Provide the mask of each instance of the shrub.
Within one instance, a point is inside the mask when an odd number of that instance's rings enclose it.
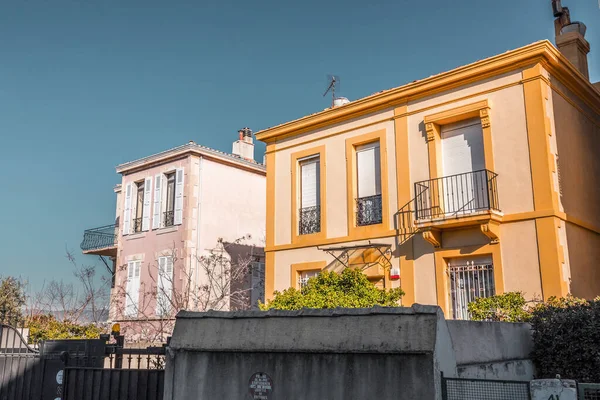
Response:
[[[36,343],[41,340],[62,339],[93,339],[98,338],[101,333],[103,333],[102,329],[96,325],[91,323],[87,324],[80,324],[68,321],[60,321],[51,315],[39,315],[28,318],[26,323],[29,330],[29,343]]]
[[[378,289],[360,270],[347,268],[340,274],[324,271],[314,278],[309,279],[307,285],[300,290],[293,288],[286,289],[282,292],[276,291],[274,299],[265,304],[259,304],[262,310],[274,309],[291,310],[296,310],[304,308],[334,308],[338,307],[353,308],[371,307],[375,305],[393,307],[398,306],[398,302],[404,293],[400,288],[386,290]]]
[[[487,297],[478,298],[474,301],[468,304],[468,309],[472,320],[484,320],[510,322],[524,322],[528,321],[531,315],[527,306],[527,302],[521,292],[508,292],[503,294]]]
[[[540,378],[554,378],[556,374],[560,374],[563,378],[575,379],[581,382],[600,382],[600,298],[589,301],[570,297],[560,299],[550,298],[547,303],[538,305],[533,308],[530,320],[533,330],[534,350],[531,357],[535,364]]]

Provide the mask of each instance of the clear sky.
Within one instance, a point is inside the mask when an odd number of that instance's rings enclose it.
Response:
[[[72,279],[71,268],[65,257],[65,247],[78,253],[80,263],[98,264],[97,258],[80,255],[79,247],[84,229],[113,223],[115,208],[114,185],[120,181],[114,167],[119,164],[191,141],[228,152],[239,128],[247,126],[256,131],[327,108],[331,99],[322,98],[328,72],[342,76],[341,94],[352,100],[540,40],[554,38],[550,0],[460,0],[382,1],[332,0],[328,1],[84,0],[1,0],[0,5],[0,242],[2,275],[20,275],[36,286],[51,278]],[[586,36],[592,47],[589,62],[592,82],[600,80],[600,12],[598,0],[563,0],[574,20],[582,20],[589,28]],[[262,160],[263,144],[257,146],[257,160]]]

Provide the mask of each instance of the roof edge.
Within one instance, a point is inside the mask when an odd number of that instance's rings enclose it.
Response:
[[[354,101],[340,107],[332,108],[256,132],[257,139],[267,143],[331,125],[397,105],[495,76],[517,69],[532,63],[542,62],[549,72],[558,72],[555,76],[589,103],[596,104],[595,108],[600,110],[600,93],[559,51],[549,40],[543,40],[444,72],[394,88],[382,91]]]
[[[247,161],[234,155],[216,150],[197,144],[194,141],[189,143],[145,157],[118,165],[116,168],[117,173],[122,174],[137,170],[150,164],[160,162],[187,154],[197,154],[213,160],[259,173],[266,173],[266,165],[255,162]]]

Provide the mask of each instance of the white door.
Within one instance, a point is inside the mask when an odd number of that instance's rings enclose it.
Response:
[[[487,177],[485,166],[482,129],[480,119],[476,118],[442,126],[441,131],[443,178],[434,183],[433,194],[439,198],[438,203],[445,214],[464,214],[489,207],[486,187]]]

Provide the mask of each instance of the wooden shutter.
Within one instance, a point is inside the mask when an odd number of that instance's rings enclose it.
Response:
[[[184,181],[184,170],[181,168],[176,170],[175,198],[174,223],[176,225],[182,224],[183,210],[183,203]]]
[[[320,205],[320,162],[319,157],[316,157],[300,162],[301,173],[301,180],[300,184],[301,188],[301,208],[314,207]]]
[[[132,183],[127,183],[125,191],[125,203],[124,207],[123,226],[123,235],[126,235],[130,233],[131,219],[131,213],[132,191]]]
[[[380,152],[379,142],[373,142],[356,148],[357,161],[357,172],[358,198],[362,198],[381,194],[381,175]]]
[[[142,214],[142,231],[148,231],[150,227],[151,200],[152,188],[152,177],[145,178],[144,191],[144,198]]]
[[[157,290],[157,296],[156,315],[165,315],[170,314],[173,285],[173,259],[170,257],[159,257],[158,279]]]
[[[155,176],[154,202],[153,206],[152,229],[157,229],[161,227],[162,223],[161,224],[162,218],[162,193],[163,175],[159,174]]]
[[[125,316],[133,316],[137,315],[138,306],[139,299],[140,281],[140,277],[141,261],[134,261],[128,263],[128,277],[126,287],[126,299]]]

